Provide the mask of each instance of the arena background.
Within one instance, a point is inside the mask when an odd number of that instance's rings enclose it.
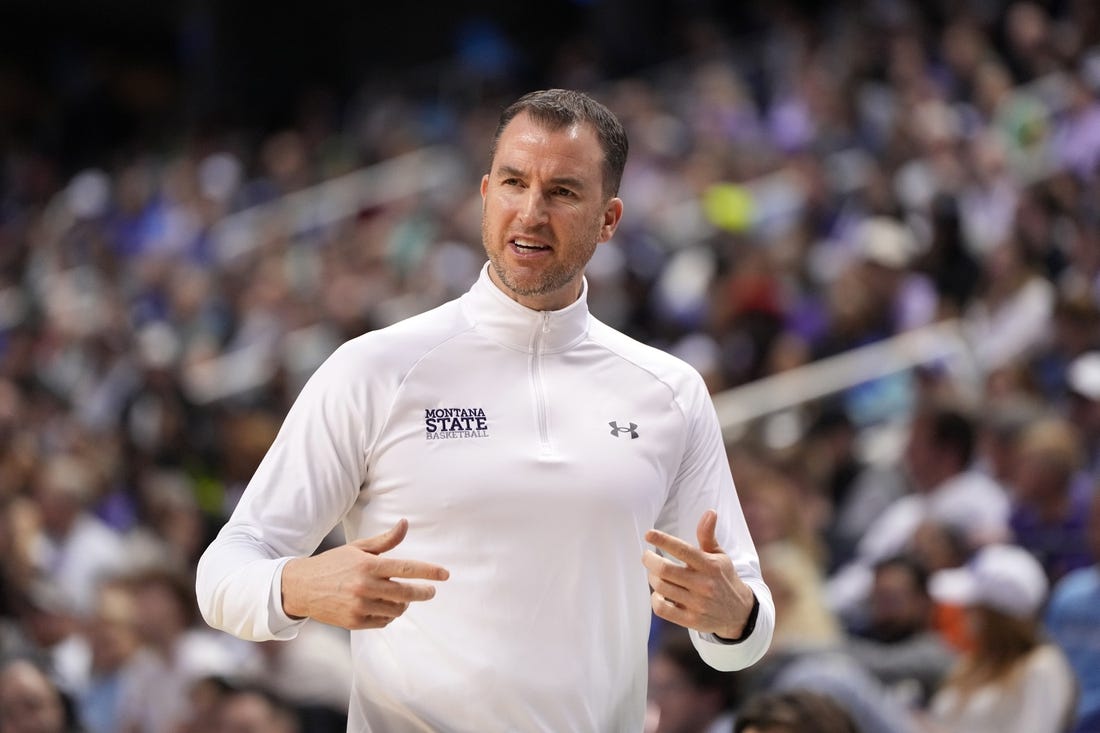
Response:
[[[732,470],[780,612],[774,654],[754,671],[716,677],[673,663],[652,684],[653,729],[673,729],[669,688],[691,689],[693,709],[727,717],[686,722],[681,730],[730,730],[729,715],[763,691],[806,686],[838,699],[868,731],[951,730],[936,695],[957,685],[974,643],[957,606],[926,596],[930,575],[966,564],[986,544],[1020,545],[1041,563],[1050,584],[1028,614],[1071,664],[1073,685],[1051,672],[1039,682],[1048,709],[1075,685],[1072,731],[1100,731],[1100,508],[1100,190],[1100,10],[1091,2],[906,1],[421,3],[97,2],[6,0],[0,9],[0,627],[0,733],[22,730],[29,700],[65,709],[53,731],[342,731],[350,672],[343,634],[312,624],[295,643],[250,645],[207,630],[195,614],[194,563],[236,502],[304,379],[341,341],[428,308],[465,291],[481,263],[477,187],[498,109],[524,91],[555,85],[590,90],[621,116],[631,136],[623,228],[589,268],[591,308],[602,320],[691,362],[707,378],[728,440]],[[676,633],[655,624],[653,656],[675,660]],[[998,677],[989,683],[1027,715],[1029,700]],[[880,515],[902,516],[912,532],[880,527]],[[12,660],[32,660],[39,677]],[[881,566],[900,553],[910,564]]]

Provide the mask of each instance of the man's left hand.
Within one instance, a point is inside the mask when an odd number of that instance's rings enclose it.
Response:
[[[674,536],[653,529],[646,532],[645,540],[685,564],[680,565],[648,549],[643,556],[643,563],[648,571],[649,584],[653,589],[651,600],[653,611],[660,617],[673,623],[705,633],[711,633],[726,639],[739,639],[755,602],[753,592],[740,578],[731,560],[718,543],[715,534],[718,516],[712,509],[703,514],[697,528],[698,548]]]

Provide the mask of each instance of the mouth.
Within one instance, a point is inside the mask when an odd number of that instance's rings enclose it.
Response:
[[[541,252],[547,252],[553,249],[549,246],[526,238],[514,238],[509,243],[514,250],[522,254],[533,254]]]

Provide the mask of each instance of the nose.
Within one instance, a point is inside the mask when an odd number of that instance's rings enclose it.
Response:
[[[519,204],[519,220],[526,226],[537,226],[546,222],[547,215],[544,197],[538,187],[532,186],[527,188]]]

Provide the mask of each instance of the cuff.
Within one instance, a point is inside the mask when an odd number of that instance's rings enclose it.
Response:
[[[268,628],[276,639],[285,640],[292,638],[297,635],[297,630],[307,619],[301,619],[290,617],[284,610],[282,600],[282,575],[285,565],[291,558],[287,557],[281,559],[272,576],[272,582],[269,593],[268,612]]]
[[[740,636],[735,639],[729,639],[713,633],[701,634],[701,637],[707,640],[726,645],[740,644],[749,638],[755,629],[760,609],[760,603],[754,592],[753,604]]]

